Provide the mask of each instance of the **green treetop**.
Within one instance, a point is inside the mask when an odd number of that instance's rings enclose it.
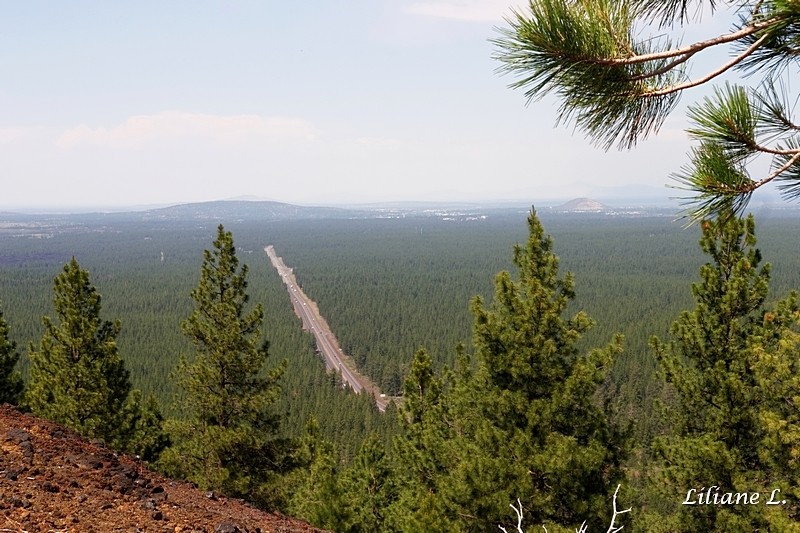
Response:
[[[262,339],[263,308],[259,305],[247,310],[247,266],[239,267],[232,235],[220,225],[211,250],[205,250],[199,284],[191,293],[196,308],[182,326],[195,347],[195,357],[190,361],[182,357],[174,375],[183,392],[182,407],[183,419],[171,421],[174,445],[165,452],[164,464],[172,473],[186,477],[204,488],[213,488],[238,496],[246,496],[266,506],[272,505],[269,495],[263,491],[265,481],[283,466],[284,443],[275,438],[279,420],[270,409],[279,396],[279,379],[283,372],[283,365],[267,371],[264,367],[267,359],[267,344]]]
[[[604,409],[596,402],[596,394],[622,345],[619,337],[606,348],[583,352],[576,343],[593,322],[582,312],[565,319],[566,308],[574,296],[572,276],[558,276],[558,260],[535,212],[528,219],[530,235],[527,243],[514,248],[514,262],[520,274],[516,282],[507,271],[496,276],[494,301],[487,307],[481,298],[473,300],[475,366],[462,355],[457,369],[440,381],[432,376],[429,359],[423,351],[416,356],[405,390],[408,404],[401,409],[407,427],[400,443],[397,456],[410,462],[401,485],[397,507],[406,506],[409,528],[438,522],[441,531],[490,531],[498,526],[513,527],[509,504],[520,499],[525,518],[533,524],[546,523],[548,528],[605,520],[609,496],[621,476],[621,462],[625,454],[625,438],[615,429]],[[403,515],[400,508],[391,516]]]
[[[23,389],[23,383],[20,374],[15,370],[15,366],[19,358],[19,354],[16,350],[16,343],[10,340],[9,335],[9,324],[5,321],[1,308],[0,310],[0,403],[4,403],[17,404]]]
[[[718,10],[733,19],[731,30],[687,45],[671,39],[669,30],[682,30],[705,6],[682,0],[631,0],[613,1],[531,0],[525,9],[513,12],[495,43],[502,70],[519,78],[511,87],[524,89],[529,102],[553,91],[560,100],[559,120],[573,120],[588,136],[607,149],[617,143],[626,149],[658,130],[684,91],[712,81],[731,70],[762,82],[756,89],[728,84],[689,110],[693,125],[688,133],[700,143],[690,155],[690,163],[675,176],[679,187],[691,192],[692,217],[699,218],[728,211],[740,212],[756,189],[775,180],[789,200],[800,196],[800,128],[793,117],[790,103],[797,99],[788,83],[800,46],[800,4],[794,0],[723,2],[731,8]],[[732,57],[706,74],[690,77],[690,65],[707,51],[728,47]],[[772,158],[769,170],[751,164],[760,157]],[[714,14],[719,3],[711,1],[705,11]],[[654,28],[650,36],[641,28]]]
[[[34,414],[63,424],[74,429],[83,436],[100,439],[112,446],[127,450],[135,433],[138,413],[138,394],[129,398],[131,387],[128,372],[118,351],[116,339],[120,331],[120,322],[100,319],[101,297],[89,280],[89,275],[73,257],[54,281],[54,306],[57,319],[43,318],[45,330],[38,348],[31,344],[29,349],[31,366],[30,380],[26,401]]]
[[[444,379],[436,376],[430,356],[424,349],[420,349],[415,355],[404,383],[403,400],[398,410],[403,430],[394,440],[395,482],[397,486],[395,500],[391,505],[386,526],[386,531],[423,531],[435,533],[457,530],[457,522],[448,506],[441,488],[448,483],[448,468],[454,464],[459,451],[449,427],[444,421],[448,418],[447,407],[452,375],[448,374]]]
[[[647,529],[669,531],[692,531],[747,532],[759,530],[790,531],[789,525],[800,510],[795,496],[788,505],[766,506],[771,489],[779,488],[786,495],[797,487],[799,457],[797,402],[800,397],[800,382],[789,373],[798,366],[796,354],[789,349],[797,345],[797,337],[790,330],[796,326],[798,309],[793,295],[778,304],[772,312],[763,307],[768,291],[770,265],[759,266],[762,257],[755,247],[754,223],[752,216],[745,220],[729,217],[702,223],[701,247],[713,260],[700,269],[700,281],[691,287],[697,304],[694,310],[682,313],[671,329],[673,340],[666,344],[656,339],[652,342],[666,378],[676,394],[677,406],[670,411],[674,434],[657,441],[655,448],[664,465],[653,474],[662,499],[673,502],[679,511],[667,520],[659,518]],[[717,486],[720,492],[760,492],[762,501],[757,505],[678,505],[687,495],[688,489]],[[779,451],[781,441],[788,446]]]
[[[536,214],[532,212],[528,218],[529,236],[527,243],[514,246],[513,259],[519,273],[519,280],[515,282],[507,272],[500,273],[495,280],[495,296],[488,308],[480,297],[473,300],[474,338],[478,367],[455,410],[462,413],[466,431],[474,435],[466,458],[472,473],[460,478],[468,490],[461,493],[465,504],[473,498],[473,511],[481,513],[493,523],[509,519],[508,504],[519,498],[526,516],[535,524],[551,521],[563,525],[601,521],[607,510],[608,496],[621,477],[621,461],[625,452],[625,440],[614,428],[606,412],[597,404],[596,394],[621,347],[622,337],[617,337],[609,347],[582,352],[576,343],[593,322],[582,311],[566,319],[567,305],[575,298],[573,276],[558,277],[558,257]]]

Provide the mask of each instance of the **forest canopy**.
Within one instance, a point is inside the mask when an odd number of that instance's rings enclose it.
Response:
[[[547,417],[546,402],[570,397],[551,387],[533,412],[505,419],[502,413],[525,404],[515,382],[538,356],[523,364],[501,347],[523,346],[512,331],[532,328],[492,328],[473,338],[476,312],[495,325],[521,306],[513,243],[527,242],[524,211],[511,209],[475,223],[445,221],[431,217],[390,220],[356,220],[226,224],[236,235],[236,257],[249,265],[247,290],[253,303],[264,302],[263,338],[270,339],[270,360],[288,360],[272,412],[282,420],[273,437],[294,442],[282,473],[264,485],[277,489],[258,501],[341,531],[388,531],[457,526],[475,530],[500,524],[511,531],[515,518],[509,504],[521,498],[526,525],[545,524],[551,532],[606,520],[617,483],[619,509],[633,507],[624,518],[628,530],[651,531],[654,524],[673,524],[685,493],[666,481],[680,476],[658,467],[660,460],[681,451],[682,438],[695,439],[673,415],[664,415],[658,404],[680,409],[678,392],[657,374],[680,339],[670,337],[670,324],[696,305],[690,285],[702,263],[714,263],[696,243],[696,231],[683,229],[665,216],[559,215],[541,207],[542,239],[553,234],[550,244],[536,247],[530,258],[557,256],[562,288],[572,287],[562,320],[591,315],[597,323],[568,348],[558,340],[556,353],[578,354],[576,361],[600,347],[595,363],[582,366],[573,381],[586,384],[579,420],[593,424],[594,441],[569,432],[570,418]],[[183,354],[191,356],[192,342],[182,334],[180,323],[192,314],[199,266],[215,232],[213,227],[120,224],[113,234],[64,232],[48,241],[2,237],[0,292],[10,342],[24,344],[42,337],[40,316],[52,313],[53,279],[74,254],[103,298],[102,318],[121,323],[117,343],[134,387],[157,396],[168,418],[182,412],[170,407],[177,389],[169,374]],[[772,262],[768,290],[759,285],[761,304],[748,320],[753,380],[761,398],[792,398],[796,340],[786,295],[799,281],[800,264],[791,250],[797,243],[794,218],[772,218],[759,223],[759,247]],[[284,286],[262,251],[266,241],[274,244],[339,337],[382,386],[398,382],[407,403],[379,414],[370,398],[347,393],[314,352],[312,336],[301,331]],[[527,490],[515,467],[502,457],[462,451],[478,442],[492,442],[495,449],[518,450],[510,456],[528,456],[524,450],[550,450],[530,457],[551,458],[552,473],[561,467],[559,449],[577,449],[588,444],[592,457],[611,459],[602,470],[610,475],[592,489],[591,505],[573,506],[571,513],[540,501],[551,493]],[[759,433],[757,469],[790,496],[783,480],[793,476],[795,443],[784,429],[795,421],[784,400],[763,402],[750,418]],[[551,442],[539,444],[526,429],[534,413],[541,426],[555,428]],[[758,273],[763,263],[747,239],[745,259]],[[753,516],[736,519],[776,521],[794,511],[788,505],[772,517]],[[509,364],[507,372],[480,370],[489,359]],[[443,421],[458,422],[459,431],[472,445],[452,435]],[[469,473],[492,463],[492,477]],[[622,353],[613,341],[616,331],[626,336]],[[652,334],[663,340],[655,352],[648,344]],[[499,285],[491,283],[498,271],[510,272]],[[482,303],[470,311],[469,300],[483,294]],[[517,481],[498,490],[497,479]],[[567,476],[571,483],[582,484],[581,476]],[[21,369],[31,363],[23,351]],[[457,518],[469,511],[475,519]],[[477,413],[492,413],[482,422]],[[410,390],[420,391],[412,403]]]

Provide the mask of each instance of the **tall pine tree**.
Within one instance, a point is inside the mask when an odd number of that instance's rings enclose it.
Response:
[[[15,366],[19,358],[19,354],[16,350],[16,343],[11,340],[9,334],[9,326],[3,315],[2,309],[0,309],[0,403],[4,403],[17,404],[23,389],[23,383],[20,374],[15,370]]]
[[[287,467],[286,442],[276,437],[280,419],[269,409],[277,400],[280,392],[279,381],[285,366],[266,370],[267,343],[262,341],[263,308],[260,304],[247,310],[247,266],[239,267],[232,235],[220,224],[212,249],[205,252],[198,286],[191,293],[196,308],[181,326],[195,347],[195,356],[191,361],[182,357],[174,376],[183,393],[180,403],[184,419],[169,422],[174,443],[162,457],[164,466],[172,473],[190,479],[202,487],[220,490],[228,494],[248,498],[268,508],[277,505],[266,486],[276,472]]]
[[[761,397],[757,410],[762,435],[758,452],[764,470],[768,472],[770,496],[777,487],[781,491],[777,500],[787,502],[774,510],[768,517],[772,530],[791,531],[800,531],[800,449],[800,351],[800,312],[794,304],[793,298],[788,298],[779,304],[775,311],[764,313],[765,322],[770,323],[778,316],[790,318],[780,326],[777,343],[764,343],[760,337],[754,337],[750,342],[753,352],[753,367],[756,383],[760,390]]]
[[[672,340],[666,343],[654,338],[652,343],[667,381],[676,395],[677,405],[670,413],[675,433],[656,442],[655,450],[664,463],[654,476],[663,500],[673,501],[679,509],[667,520],[660,516],[647,526],[649,530],[743,532],[767,530],[788,531],[789,517],[798,517],[798,504],[765,506],[771,490],[781,488],[784,493],[797,485],[799,448],[796,436],[800,430],[796,413],[800,382],[792,376],[790,370],[796,369],[796,336],[790,329],[796,326],[798,308],[793,294],[770,311],[763,307],[768,293],[770,265],[760,266],[761,254],[755,247],[754,218],[740,219],[731,215],[702,223],[701,248],[713,259],[700,269],[701,280],[691,287],[697,304],[694,310],[683,312],[671,328]],[[716,486],[719,493],[760,492],[762,501],[759,505],[677,505],[685,499],[693,501],[686,491]],[[784,449],[777,445],[783,437],[793,444]]]
[[[74,256],[54,281],[54,306],[57,319],[43,318],[45,330],[37,350],[32,343],[29,348],[31,366],[30,381],[26,397],[27,404],[35,415],[50,419],[72,428],[85,437],[101,439],[109,445],[127,451],[135,451],[135,437],[137,421],[140,417],[139,394],[132,395],[129,374],[118,351],[116,339],[120,331],[120,322],[100,319],[101,297],[89,280],[89,272],[81,268]]]
[[[494,301],[487,307],[481,298],[473,300],[475,365],[462,356],[455,372],[440,381],[433,377],[425,353],[418,354],[405,387],[409,405],[402,407],[407,429],[397,454],[413,463],[404,479],[393,517],[400,516],[405,505],[409,518],[403,524],[416,530],[427,524],[438,524],[441,531],[485,531],[515,527],[508,505],[520,498],[526,521],[553,526],[605,521],[609,497],[622,475],[621,464],[626,452],[626,437],[611,424],[608,413],[597,402],[597,392],[622,345],[619,336],[606,348],[582,352],[576,343],[593,322],[582,311],[570,318],[563,317],[574,294],[572,276],[558,277],[558,259],[534,211],[528,218],[530,235],[526,244],[514,247],[514,262],[520,274],[516,282],[507,271],[496,276]],[[416,501],[409,494],[420,495]]]
[[[585,519],[598,524],[606,514],[609,497],[622,475],[621,466],[626,442],[597,401],[597,392],[621,347],[621,336],[605,348],[581,352],[576,342],[594,324],[583,311],[565,319],[568,304],[575,298],[573,276],[558,277],[559,260],[554,253],[552,239],[547,235],[534,211],[528,217],[529,237],[525,245],[515,245],[513,259],[520,275],[517,282],[505,271],[496,277],[494,301],[487,307],[479,296],[473,301],[474,337],[478,369],[468,383],[461,385],[463,392],[456,411],[461,413],[471,453],[465,454],[465,469],[457,471],[462,505],[482,517],[471,530],[484,530],[500,521],[512,526],[507,505],[519,497],[526,517],[532,523],[580,524]]]

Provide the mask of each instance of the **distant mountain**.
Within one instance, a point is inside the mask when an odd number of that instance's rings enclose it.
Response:
[[[301,206],[271,201],[251,201],[233,200],[231,201],[217,201],[183,204],[163,208],[148,210],[142,213],[142,217],[147,220],[187,220],[191,219],[212,220],[285,220],[335,218],[360,218],[367,215],[362,211],[330,207],[315,207]]]
[[[610,208],[595,200],[588,198],[576,198],[562,205],[553,207],[553,211],[570,212],[602,212],[611,210]]]

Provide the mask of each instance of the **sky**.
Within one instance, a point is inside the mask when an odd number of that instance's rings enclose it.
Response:
[[[500,0],[205,1],[92,1],[56,2],[28,0],[4,4],[0,35],[0,209],[148,206],[247,197],[308,205],[327,205],[402,201],[534,203],[554,199],[648,196],[667,199],[677,193],[665,185],[685,161],[690,145],[684,132],[684,112],[673,113],[657,136],[626,152],[599,150],[569,125],[556,127],[557,101],[550,97],[527,105],[523,93],[507,88],[514,78],[498,75],[492,39],[518,1]]]

